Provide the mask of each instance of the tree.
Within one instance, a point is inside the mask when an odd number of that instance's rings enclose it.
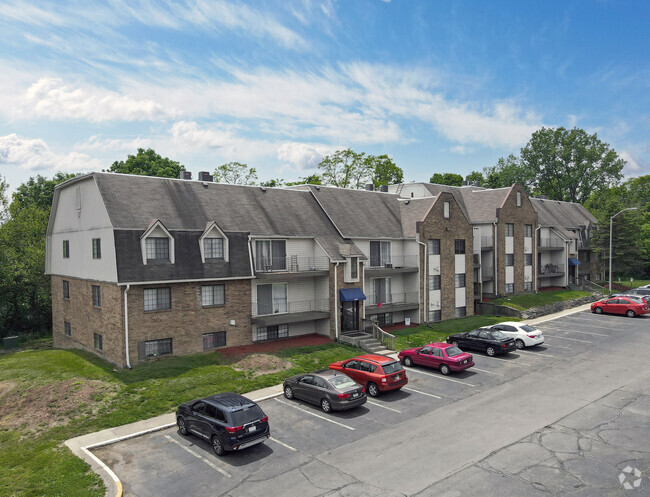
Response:
[[[307,184],[320,185],[322,184],[322,179],[318,174],[314,173],[314,174],[301,178],[294,182],[287,182],[286,185],[291,186]]]
[[[522,166],[520,159],[511,153],[507,158],[500,158],[495,166],[486,167],[483,172],[488,188],[498,188],[509,187],[516,183],[518,183],[525,187],[528,193],[531,194],[530,187],[532,180],[528,170]]]
[[[5,220],[7,215],[8,201],[6,193],[9,186],[5,179],[0,175],[0,226]]]
[[[445,185],[454,186],[462,186],[463,177],[461,175],[453,173],[434,173],[430,179],[430,183]]]
[[[257,178],[256,168],[250,168],[245,164],[237,162],[229,162],[217,167],[214,172],[214,179],[218,182],[241,185],[255,185]]]
[[[48,179],[40,175],[31,178],[26,182],[20,185],[13,194],[9,210],[12,216],[15,216],[18,211],[29,206],[34,206],[49,211],[53,198],[55,186],[69,179],[74,178],[77,174],[57,172],[52,179]]]
[[[391,158],[385,154],[378,156],[367,156],[366,161],[366,166],[372,174],[372,182],[375,188],[384,185],[398,184],[403,182],[403,170],[397,166],[395,164]]]
[[[284,185],[285,183],[283,179],[273,179],[269,180],[260,182],[260,186],[263,187],[279,187]]]
[[[471,183],[478,182],[481,186],[485,185],[486,181],[482,173],[481,173],[477,171],[472,171],[472,172],[468,174],[465,178],[465,180]]]
[[[136,155],[129,155],[126,161],[115,161],[107,171],[110,172],[139,175],[153,176],[175,178],[180,178],[180,171],[185,170],[185,167],[177,162],[161,156],[152,149],[147,149],[139,148]]]
[[[395,165],[391,158],[386,155],[375,156],[356,152],[349,148],[344,150],[340,150],[329,156],[324,157],[317,167],[322,171],[321,178],[323,184],[346,188],[363,188],[367,183],[371,183],[376,187],[390,184],[403,182],[403,170]]]

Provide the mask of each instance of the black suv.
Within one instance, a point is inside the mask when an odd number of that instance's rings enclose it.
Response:
[[[225,455],[226,451],[240,450],[265,441],[270,435],[268,417],[256,403],[246,397],[233,393],[222,393],[182,404],[176,412],[177,425],[181,435],[192,433],[210,441],[216,455],[220,456]]]

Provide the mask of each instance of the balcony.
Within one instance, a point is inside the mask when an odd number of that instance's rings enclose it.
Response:
[[[481,269],[481,277],[482,281],[492,281],[494,278],[494,267],[492,266],[482,266]]]
[[[321,299],[295,301],[287,301],[287,299],[275,299],[271,302],[252,302],[252,312],[253,316],[251,320],[252,324],[261,324],[266,326],[316,320],[321,319],[326,319],[330,317],[329,298]]]
[[[256,274],[258,278],[265,279],[281,279],[285,280],[308,277],[325,276],[329,274],[329,259],[326,257],[306,257],[294,255],[290,255],[285,257],[272,257],[256,258],[254,261]]]
[[[492,250],[494,245],[493,238],[492,236],[481,236],[481,250],[484,251]]]
[[[556,250],[560,250],[564,249],[565,245],[565,241],[559,238],[555,237],[549,238],[540,238],[538,241],[538,247],[540,251]]]
[[[393,293],[389,295],[368,295],[366,302],[366,315],[382,312],[394,312],[418,309],[419,307],[419,297],[418,292],[407,292],[405,293]]]
[[[419,269],[417,255],[409,255],[405,256],[393,256],[389,258],[379,257],[376,258],[370,257],[370,264],[365,270],[372,273],[373,277],[385,274],[391,274],[413,272],[417,272]]]
[[[482,294],[481,288],[481,284],[476,282],[474,284],[474,291],[473,293],[474,299],[478,299],[482,297],[481,292]]]
[[[475,269],[480,267],[480,259],[479,254],[473,254],[473,266]]]
[[[578,239],[578,249],[581,250],[589,250],[591,247],[591,240],[584,240],[580,239],[579,241]]]
[[[549,278],[561,276],[565,275],[565,269],[564,264],[559,264],[547,263],[538,268],[539,269],[538,276],[540,278]]]

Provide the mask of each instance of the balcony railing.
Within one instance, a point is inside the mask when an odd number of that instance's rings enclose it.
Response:
[[[290,255],[285,257],[264,257],[255,259],[255,268],[257,272],[301,272],[329,270],[329,259],[326,257],[306,257],[294,255]]]
[[[581,249],[589,249],[591,246],[591,240],[584,240],[580,239],[582,240],[578,240],[578,248]]]
[[[287,301],[287,299],[272,299],[272,302],[252,302],[252,310],[253,316],[262,316],[280,314],[288,314],[308,312],[329,312],[329,298],[298,301]]]
[[[565,270],[564,268],[564,264],[547,263],[539,267],[539,275],[548,277],[550,276],[563,275]]]
[[[406,255],[404,256],[380,257],[371,257],[369,267],[371,269],[378,269],[383,268],[388,269],[395,268],[414,267],[418,267],[418,255]]]
[[[494,267],[492,266],[482,266],[481,269],[481,273],[482,279],[485,279],[489,277],[493,277],[494,275]]]
[[[493,248],[493,244],[494,244],[492,236],[481,236],[481,249],[486,250]]]
[[[404,293],[399,293],[372,295],[368,295],[366,303],[367,305],[392,304],[418,304],[418,292],[406,292]]]
[[[538,243],[538,247],[543,248],[564,248],[565,243],[562,239],[555,237],[549,238],[539,238]]]

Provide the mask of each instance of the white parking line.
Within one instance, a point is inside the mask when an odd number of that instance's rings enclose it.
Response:
[[[561,326],[557,326],[555,327],[554,327],[553,331],[559,331],[574,332],[581,333],[581,332],[582,331],[577,331],[573,329],[567,329],[567,327]],[[600,327],[588,325],[585,325],[585,327],[591,328],[600,329],[611,331],[611,328]],[[611,335],[605,334],[600,335],[603,336],[609,336]],[[577,326],[573,323],[571,323],[571,326]],[[586,333],[587,332],[582,332],[582,333]]]
[[[524,350],[519,350],[518,352],[532,355],[536,355],[542,357],[547,357],[556,358],[553,355],[542,352],[536,352]]]
[[[390,407],[385,406],[382,404],[368,400],[367,403],[383,408],[397,413],[401,414],[401,411],[398,410]]]
[[[585,334],[589,335],[605,337],[609,337],[611,335],[595,333],[591,332],[586,332],[574,330],[570,330],[569,332],[574,333]]]
[[[278,440],[273,437],[269,437],[270,440],[278,444],[283,446],[288,449],[294,452],[295,452],[298,450]]]
[[[544,335],[551,338],[558,339],[573,341],[587,343],[592,343],[591,341],[575,339],[572,338],[562,337],[551,335]]]
[[[315,413],[306,410],[300,407],[281,400],[277,398],[275,398],[276,401],[284,405],[292,407],[305,413],[326,421],[353,431],[355,430],[355,428],[338,422]]]
[[[487,356],[491,359],[505,361],[516,365],[531,366],[531,364],[527,363],[524,361],[522,361],[518,358],[514,359],[516,360],[511,359],[507,359],[499,357],[491,357]]]
[[[217,466],[209,460],[204,457],[191,449],[185,446],[179,442],[168,435],[164,435],[170,442],[174,443],[186,451],[204,462],[211,467],[216,470],[227,478],[231,478],[231,475],[222,469]]]
[[[543,346],[545,347],[556,348],[560,348],[572,350],[572,348],[571,347],[555,345],[550,345],[546,343],[544,343]]]
[[[405,367],[404,369],[406,369],[415,373],[429,376],[442,380],[444,380],[461,384],[472,387],[475,387],[475,385],[465,382],[458,380],[457,380],[434,374],[425,372],[410,368]]]
[[[403,390],[413,392],[427,396],[433,397],[434,398],[441,399],[442,397],[432,394],[424,392],[408,387],[403,387]]]
[[[470,369],[483,372],[497,375],[504,376],[504,374],[502,373],[495,372],[478,368],[477,367],[473,367]]]

